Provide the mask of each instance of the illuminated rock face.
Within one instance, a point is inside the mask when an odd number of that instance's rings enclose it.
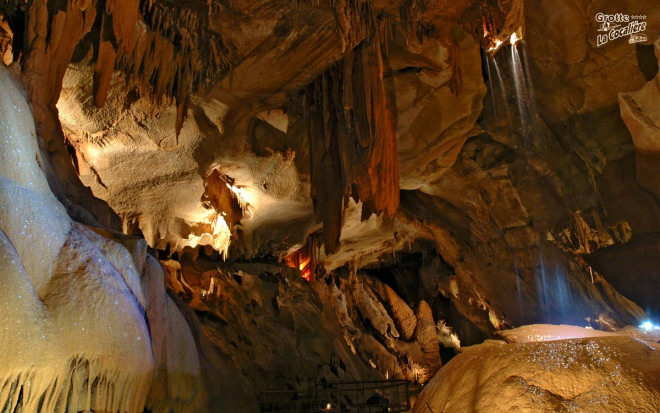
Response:
[[[619,94],[619,100],[621,115],[632,136],[635,149],[637,173],[637,180],[640,185],[652,193],[656,198],[660,198],[660,109],[657,104],[660,96],[660,74],[655,79],[651,80],[640,90],[633,92]],[[660,39],[655,44],[655,55],[660,59]]]
[[[615,336],[515,344],[506,344],[499,342],[491,342],[467,348],[439,371],[424,389],[416,401],[413,412],[518,412],[558,411],[603,412],[658,411],[660,407],[660,393],[657,388],[660,381],[660,345],[624,336]]]
[[[165,296],[163,274],[153,281],[154,263],[150,260],[137,271],[136,262],[144,262],[145,258],[137,260],[121,245],[70,219],[57,199],[51,193],[39,164],[41,157],[37,144],[31,113],[21,89],[6,68],[0,68],[1,107],[0,124],[0,259],[5,285],[0,292],[0,311],[6,326],[0,332],[0,345],[2,349],[0,376],[4,389],[0,396],[0,404],[11,410],[36,411],[81,410],[142,412],[147,401],[156,406],[190,405],[197,394],[198,372],[197,356],[189,329],[176,308]],[[167,385],[165,390],[151,391],[152,383]],[[154,368],[170,372],[164,380],[161,372],[154,378]],[[154,320],[150,332],[147,316]],[[143,288],[155,284],[161,288]],[[153,341],[152,334],[160,332]]]
[[[221,122],[228,108],[219,101],[202,102],[195,104],[191,118],[176,137],[172,127],[176,114],[173,107],[165,108],[157,117],[151,116],[152,104],[146,99],[140,99],[127,109],[126,102],[130,99],[119,75],[115,77],[104,109],[94,108],[88,99],[91,95],[91,70],[72,66],[65,77],[62,95],[58,103],[62,124],[76,150],[77,165],[83,183],[90,186],[96,196],[106,200],[123,221],[125,233],[143,235],[151,247],[173,251],[196,251],[199,246],[209,246],[225,256],[232,242],[238,254],[257,255],[269,245],[278,244],[275,254],[302,242],[311,217],[311,203],[309,199],[309,184],[302,180],[290,155],[275,153],[259,158],[248,148],[244,133],[222,137],[214,121]],[[231,186],[220,185],[217,176],[231,181]],[[202,159],[216,153],[205,166]],[[235,236],[239,227],[242,237]]]

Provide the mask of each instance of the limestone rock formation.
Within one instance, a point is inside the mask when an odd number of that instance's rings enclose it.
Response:
[[[150,372],[153,366],[148,327],[142,312],[144,301],[139,278],[128,252],[123,249],[123,256],[117,254],[116,246],[107,242],[88,229],[70,220],[63,207],[54,197],[38,164],[41,154],[38,148],[31,113],[21,89],[6,68],[0,68],[0,81],[2,85],[2,147],[0,224],[2,228],[3,261],[10,285],[17,287],[3,289],[3,319],[12,320],[19,330],[3,330],[2,341],[5,357],[2,381],[8,385],[1,404],[13,409],[53,411],[58,404],[73,409],[137,410],[144,404],[152,379]],[[81,306],[85,308],[85,312],[78,311]]]
[[[438,337],[436,330],[436,324],[433,317],[432,311],[428,303],[422,300],[418,305],[417,314],[417,327],[415,332],[416,338],[420,345],[421,349],[428,364],[435,370],[439,364],[440,356],[439,352],[440,348]]]
[[[5,384],[1,404],[12,410],[38,411],[73,410],[138,411],[143,410],[154,381],[158,384],[162,379],[153,375],[155,365],[160,371],[161,357],[154,362],[154,355],[165,354],[170,377],[168,392],[154,392],[149,396],[152,404],[162,403],[164,412],[183,399],[189,406],[198,386],[197,353],[191,345],[190,333],[176,307],[154,304],[154,300],[165,300],[164,278],[148,280],[159,265],[149,260],[144,265],[146,249],[142,248],[142,257],[136,260],[123,246],[71,220],[52,193],[39,164],[42,156],[37,144],[32,115],[20,86],[7,69],[0,67],[0,84],[4,92],[0,101],[2,109],[0,159],[0,237],[4,278],[8,285],[3,290],[3,318],[17,330],[4,329],[0,339],[4,352],[2,380]],[[159,330],[164,330],[169,340],[161,339]],[[182,369],[188,372],[182,384],[180,376]],[[135,263],[142,263],[143,279]]]
[[[637,180],[641,186],[651,192],[656,198],[660,198],[660,184],[658,180],[658,171],[657,167],[660,137],[660,109],[657,102],[660,95],[660,75],[656,75],[655,79],[651,80],[639,91],[619,94],[619,100],[622,117],[632,136],[635,149],[637,173]],[[660,61],[660,39],[655,44],[656,55]]]
[[[660,394],[657,389],[660,378],[660,355],[657,344],[623,335],[602,337],[566,339],[554,341],[528,342],[508,344],[494,341],[463,349],[462,353],[439,371],[418,397],[413,412],[473,411],[477,412],[540,411],[573,410],[587,412],[601,412],[656,411],[660,406]]]
[[[393,318],[396,322],[402,334],[403,339],[408,340],[410,339],[415,331],[417,320],[413,311],[403,299],[388,285],[384,285],[382,295],[385,301],[391,310]]]

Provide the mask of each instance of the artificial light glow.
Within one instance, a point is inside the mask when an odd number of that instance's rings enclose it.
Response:
[[[84,143],[81,147],[84,158],[90,165],[95,166],[101,155],[103,151],[100,147],[94,144],[88,143]]]
[[[299,265],[299,269],[302,273],[302,277],[307,281],[309,282],[311,279],[311,270],[309,266],[311,259],[310,257],[301,257],[303,256],[299,257],[300,261]]]
[[[332,407],[330,403],[327,403],[325,407],[325,410],[328,411],[332,410]]]
[[[647,320],[640,324],[639,328],[647,332],[649,332],[653,330],[660,330],[660,326],[655,325],[651,322],[648,320]]]
[[[285,260],[286,263],[289,267],[296,268],[301,271],[302,278],[309,282],[311,281],[312,271],[311,256],[302,251],[304,249],[299,249],[286,257]]]
[[[195,248],[199,245],[209,245],[218,252],[225,258],[227,254],[231,238],[231,232],[225,220],[221,214],[211,213],[207,213],[199,216],[192,222],[204,225],[206,232],[190,233],[187,238],[179,241],[176,246],[176,249],[179,250],[187,246]]]
[[[227,188],[229,189],[235,194],[242,209],[245,209],[246,204],[248,203],[246,199],[247,198],[245,190],[236,186],[226,183]]]
[[[511,45],[515,45],[519,40],[521,40],[518,36],[516,32],[513,32],[510,37],[510,43]]]
[[[499,39],[495,39],[494,45],[489,48],[488,51],[489,53],[493,53],[497,51],[501,46],[504,43]]]
[[[243,211],[244,215],[251,211],[255,210],[260,205],[262,200],[259,199],[259,195],[261,192],[253,187],[226,183],[226,187],[234,194],[240,206]]]

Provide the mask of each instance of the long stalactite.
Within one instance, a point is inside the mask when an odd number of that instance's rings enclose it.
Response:
[[[399,172],[393,103],[384,77],[386,61],[380,41],[362,43],[313,82],[305,92],[305,120],[311,155],[311,169],[312,199],[314,203],[316,218],[324,224],[323,243],[327,252],[336,251],[339,246],[344,206],[348,196],[362,202],[362,218],[366,219],[373,213],[385,213],[391,217],[396,212],[399,201]]]

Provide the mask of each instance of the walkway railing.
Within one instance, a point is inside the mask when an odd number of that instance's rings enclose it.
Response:
[[[325,412],[348,413],[400,413],[410,410],[409,392],[408,381],[402,380],[388,380],[384,381],[360,381],[317,384],[307,392],[287,391],[271,391],[263,392],[260,398],[261,412],[294,413],[316,413]]]

